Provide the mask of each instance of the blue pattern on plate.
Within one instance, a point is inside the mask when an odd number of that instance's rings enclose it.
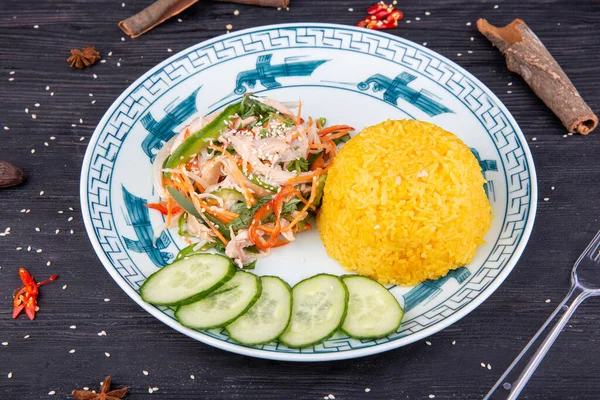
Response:
[[[171,242],[170,238],[166,231],[162,232],[154,245],[153,240],[153,230],[149,214],[149,209],[146,207],[147,201],[132,194],[123,186],[123,197],[127,212],[124,216],[128,225],[132,226],[137,237],[136,241],[123,236],[123,240],[127,249],[139,253],[146,253],[149,258],[157,267],[162,267],[174,258],[172,253],[160,251],[168,247]]]
[[[464,279],[459,289],[449,294],[444,301],[407,318],[397,332],[383,339],[359,341],[337,335],[329,341],[304,350],[288,349],[276,343],[259,346],[267,358],[269,352],[298,354],[342,352],[373,347],[369,354],[376,352],[378,346],[395,342],[407,343],[406,338],[431,333],[465,314],[479,303],[478,297],[487,297],[498,283],[498,275],[504,276],[514,265],[531,230],[532,217],[529,212],[535,208],[537,192],[533,190],[535,171],[526,151],[523,137],[511,116],[491,93],[473,77],[445,58],[401,38],[354,28],[321,24],[303,24],[261,28],[229,35],[188,49],[163,63],[129,89],[115,104],[99,124],[86,155],[82,177],[82,200],[88,232],[97,251],[108,260],[103,263],[118,275],[118,282],[137,290],[145,277],[126,250],[148,250],[156,265],[164,263],[163,249],[168,244],[164,238],[152,246],[152,228],[146,211],[138,207],[146,202],[123,189],[123,198],[132,200],[133,208],[128,207],[128,216],[137,236],[137,241],[121,238],[115,219],[111,191],[116,191],[112,180],[115,163],[131,129],[145,112],[164,95],[196,74],[234,59],[253,54],[258,56],[256,70],[238,78],[243,91],[250,84],[283,85],[274,78],[289,76],[290,70],[284,64],[293,63],[288,57],[283,65],[270,65],[270,58],[278,51],[287,56],[291,47],[297,50],[296,56],[309,56],[314,49],[323,49],[329,52],[340,51],[383,60],[432,82],[446,95],[465,106],[491,139],[498,154],[499,183],[506,184],[506,213],[495,216],[501,227],[499,236],[491,242],[492,249],[483,266]],[[222,331],[214,329],[198,335],[217,340],[212,343],[226,342],[233,343]],[[159,133],[149,140],[146,153],[149,157],[166,136]],[[169,318],[173,318],[172,311],[160,306],[160,311]],[[323,79],[315,76],[310,83],[314,86]],[[258,68],[259,60],[265,68]]]
[[[361,82],[357,86],[360,91],[367,91],[371,87],[374,92],[379,92],[385,90],[383,94],[383,99],[396,107],[398,99],[405,100],[430,116],[435,116],[444,113],[453,113],[450,109],[434,99],[435,95],[427,90],[422,89],[418,91],[408,86],[412,82],[418,77],[404,71],[395,77],[393,80],[381,74],[376,74]]]
[[[236,82],[236,86],[234,92],[239,95],[243,94],[249,89],[253,89],[258,81],[267,89],[280,88],[282,84],[276,78],[289,77],[311,76],[314,70],[329,60],[294,61],[302,57],[287,57],[282,64],[271,64],[273,54],[265,54],[256,58],[256,69],[241,72],[237,75]]]
[[[488,171],[498,172],[498,165],[496,160],[482,160],[479,153],[476,149],[472,148],[470,149],[476,158],[481,168],[483,175],[487,182],[484,185],[484,189],[486,194],[490,200],[494,201],[495,199],[494,185],[493,181],[489,176]]]
[[[142,148],[145,154],[153,161],[156,154],[162,147],[164,143],[171,139],[176,133],[175,129],[190,117],[198,112],[196,105],[196,96],[201,87],[195,90],[185,99],[175,106],[171,103],[165,109],[166,114],[158,122],[149,111],[141,120],[142,125],[149,133],[141,144]]]

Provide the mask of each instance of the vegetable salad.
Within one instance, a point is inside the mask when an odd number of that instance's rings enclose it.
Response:
[[[313,228],[308,221],[316,212],[320,204],[328,169],[338,150],[337,146],[348,138],[353,128],[346,125],[327,126],[324,118],[304,120],[301,115],[302,103],[283,104],[271,99],[248,95],[218,113],[195,119],[162,147],[154,162],[154,186],[162,201],[146,205],[166,216],[166,228],[177,227],[179,234],[190,244],[178,254],[179,258],[213,249],[233,259],[239,267],[253,268],[257,258],[270,254],[270,249],[294,242],[296,233]]]

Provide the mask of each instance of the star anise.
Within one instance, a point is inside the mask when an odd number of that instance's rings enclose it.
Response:
[[[74,68],[81,69],[93,65],[96,61],[100,59],[100,52],[96,51],[94,47],[88,46],[81,50],[77,49],[71,49],[71,56],[67,60],[71,67]]]
[[[110,391],[111,376],[107,376],[102,384],[99,392],[95,393],[90,391],[82,390],[73,390],[72,395],[75,399],[80,400],[119,400],[123,398],[126,394],[129,388],[126,387]]]

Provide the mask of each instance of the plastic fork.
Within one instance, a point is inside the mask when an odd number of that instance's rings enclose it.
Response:
[[[593,296],[600,296],[600,238],[600,230],[575,263],[571,273],[571,288],[567,295],[525,347],[507,369],[484,398],[484,400],[499,399],[516,400],[519,395],[579,305],[586,299]],[[524,368],[515,368],[519,362],[531,356]],[[534,345],[541,341],[541,344],[532,356],[529,355],[534,351]],[[551,323],[558,320],[552,329],[547,330]]]

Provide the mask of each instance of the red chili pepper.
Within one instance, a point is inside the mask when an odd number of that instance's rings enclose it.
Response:
[[[250,225],[248,232],[250,240],[260,249],[268,249],[273,247],[277,247],[284,244],[278,238],[281,231],[281,220],[280,216],[282,207],[285,200],[298,192],[292,185],[287,185],[282,187],[278,193],[268,202],[257,211]],[[260,222],[272,213],[274,213],[276,218],[275,225],[267,241],[257,232],[260,228]]]
[[[37,307],[37,297],[39,293],[39,287],[58,278],[58,275],[53,275],[48,279],[39,283],[35,283],[34,277],[30,275],[26,269],[20,267],[19,271],[19,275],[23,283],[23,287],[19,288],[17,293],[14,296],[13,304],[14,308],[13,313],[13,318],[17,318],[17,317],[23,309],[30,320],[34,320]]]
[[[169,206],[167,201],[160,201],[162,202],[155,203],[151,203],[144,205],[148,208],[156,210],[160,212],[164,215],[168,215],[169,214],[168,207]],[[179,206],[175,205],[171,205],[171,214],[176,214],[182,210]]]
[[[390,4],[385,4],[384,2],[380,2],[367,9],[368,17],[358,23],[357,26],[375,30],[388,29],[398,27],[398,21],[403,18],[403,13]]]

